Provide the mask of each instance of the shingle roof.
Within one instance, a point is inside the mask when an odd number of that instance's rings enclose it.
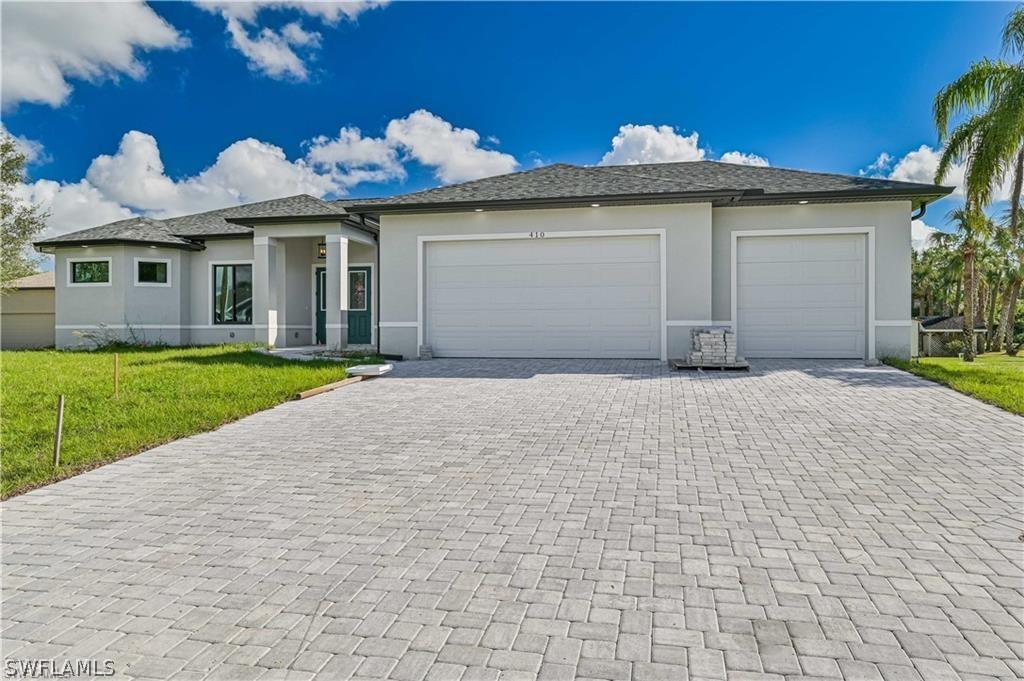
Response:
[[[962,330],[963,326],[964,316],[961,315],[957,316],[936,316],[924,317],[920,319],[920,323],[923,330],[930,331],[954,330],[955,331]],[[975,330],[986,330],[987,326],[983,319],[976,319],[975,326]]]
[[[193,242],[175,235],[166,221],[160,221],[142,217],[133,217],[104,225],[37,241],[36,245],[52,245],[68,243],[108,243],[114,241],[134,242],[190,248],[196,246]]]
[[[557,164],[528,171],[508,174],[382,199],[334,201],[351,212],[371,212],[375,209],[392,210],[417,206],[442,208],[459,204],[498,202],[516,202],[603,199],[615,197],[655,201],[671,196],[673,200],[700,199],[723,205],[791,200],[796,196],[813,195],[832,199],[852,196],[874,198],[896,195],[914,196],[929,200],[949,193],[953,188],[883,179],[812,172],[770,167],[748,166],[709,161],[584,167],[567,164]]]
[[[337,206],[309,195],[297,195],[290,197],[247,204],[160,220],[137,217],[38,241],[38,245],[77,244],[91,242],[107,242],[116,241],[135,242],[191,248],[196,246],[193,240],[207,237],[250,236],[253,229],[238,222],[295,217],[337,216],[344,212]]]
[[[55,287],[55,277],[53,271],[49,271],[30,275],[11,281],[7,287],[17,289],[49,289]]]

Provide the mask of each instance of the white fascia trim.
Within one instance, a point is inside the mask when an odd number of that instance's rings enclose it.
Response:
[[[67,270],[66,277],[67,281],[66,283],[67,287],[81,288],[90,287],[108,287],[112,286],[113,272],[112,261],[112,257],[106,256],[101,257],[96,256],[92,257],[70,257],[66,259],[66,264]],[[108,264],[108,282],[102,282],[88,283],[84,282],[78,283],[72,281],[73,267],[73,263],[80,262],[101,262],[104,261]]]
[[[586,230],[541,232],[545,236],[537,237],[539,230],[519,232],[417,236],[417,346],[424,345],[424,298],[425,244],[431,242],[461,241],[511,240],[607,237],[656,236],[659,240],[660,280],[660,359],[667,362],[667,274],[666,229],[662,228],[641,229]]]
[[[168,258],[135,257],[133,262],[134,282],[134,286],[139,287],[147,287],[168,288],[172,287],[172,260]],[[148,282],[139,282],[139,266],[140,262],[156,262],[166,264],[167,270],[167,281],[164,283]]]
[[[737,263],[738,249],[738,239],[744,237],[754,237],[819,235],[866,234],[867,246],[867,288],[867,312],[866,316],[867,334],[867,360],[876,360],[875,339],[875,298],[876,294],[875,259],[875,226],[862,226],[860,227],[811,228],[798,229],[735,230],[731,232],[730,277],[730,295],[731,317],[735,324],[738,319],[738,304],[737,295],[738,273]]]

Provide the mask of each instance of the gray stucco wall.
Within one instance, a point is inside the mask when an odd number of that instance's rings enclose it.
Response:
[[[883,324],[874,326],[877,356],[910,354],[910,202],[894,202],[712,209],[709,204],[616,207],[381,216],[381,351],[411,358],[417,356],[417,241],[419,236],[549,232],[650,229],[666,229],[666,291],[668,356],[681,357],[690,349],[690,330],[695,324],[731,323],[731,233],[735,230],[842,228],[875,227],[876,317]],[[429,342],[429,329],[424,329],[425,340]]]
[[[909,357],[912,338],[911,311],[911,247],[910,224],[911,204],[906,201],[887,202],[731,208],[713,209],[713,264],[712,315],[715,320],[731,320],[731,241],[733,231],[839,228],[844,229],[873,227],[875,247],[875,320],[867,319],[866,324],[874,324],[876,355]]]
[[[664,229],[666,233],[666,304],[668,321],[668,355],[675,356],[689,346],[689,327],[678,322],[708,321],[711,313],[711,208],[709,204],[679,204],[675,205],[508,211],[392,216],[381,216],[380,284],[382,304],[380,322],[381,348],[383,352],[411,358],[418,354],[415,323],[417,319],[417,242],[419,236],[465,234],[527,233],[531,231],[553,232]]]

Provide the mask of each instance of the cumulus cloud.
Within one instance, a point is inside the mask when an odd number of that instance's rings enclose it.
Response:
[[[921,220],[913,220],[911,224],[911,244],[913,249],[918,252],[922,252],[931,246],[930,236],[938,231]]]
[[[699,134],[695,131],[688,135],[680,135],[674,127],[666,125],[659,126],[627,124],[620,127],[618,133],[612,140],[612,149],[603,156],[598,165],[629,165],[645,163],[654,163],[704,160],[705,150],[699,147]]]
[[[124,134],[115,152],[94,157],[82,180],[70,184],[45,179],[16,187],[19,198],[39,204],[51,212],[47,236],[95,226],[134,215],[163,218],[304,193],[320,197],[342,195],[359,183],[399,181],[408,177],[404,163],[412,159],[434,169],[441,181],[460,181],[513,170],[518,164],[513,156],[479,147],[480,136],[474,130],[458,128],[429,112],[422,110],[391,121],[383,137],[365,137],[357,127],[341,127],[336,137],[318,136],[305,143],[306,156],[291,160],[280,147],[252,138],[241,139],[224,148],[210,165],[193,176],[178,178],[167,175],[156,137],[136,130]]]
[[[754,154],[749,154],[737,151],[730,151],[722,155],[719,160],[722,162],[740,165],[745,165],[763,167],[769,166],[768,160],[761,156]]]
[[[919,148],[912,150],[900,158],[896,158],[885,152],[881,153],[874,163],[861,171],[862,175],[887,178],[900,181],[934,184],[936,180],[935,174],[941,157],[941,151],[923,143]],[[962,197],[964,193],[963,186],[965,170],[965,164],[953,164],[940,184],[956,187],[954,194]],[[993,201],[1004,201],[1009,199],[1011,192],[1011,179],[1008,175],[993,193]]]
[[[104,224],[132,216],[132,211],[111,200],[85,180],[74,183],[61,183],[50,180],[42,179],[29,184],[22,184],[14,188],[14,196],[23,201],[38,205],[48,212],[47,228],[42,237],[49,237]]]
[[[446,184],[512,172],[519,166],[517,160],[508,154],[480,147],[480,135],[475,130],[455,127],[447,121],[428,111],[421,109],[403,118],[392,120],[386,128],[385,140],[390,145],[401,148],[408,156],[425,165],[434,167],[436,177]]]
[[[680,134],[677,129],[668,125],[657,126],[648,124],[644,125],[628,124],[620,127],[618,132],[611,141],[611,150],[604,154],[598,165],[632,165],[636,164],[699,161],[707,158],[709,152],[699,144],[699,134],[696,130],[687,135]],[[719,160],[728,163],[756,166],[769,166],[768,160],[763,157],[738,151],[729,151],[722,155]]]
[[[364,182],[385,182],[393,180],[404,180],[407,175],[406,171],[399,158],[398,150],[384,139],[380,138],[364,137],[358,128],[350,127],[342,127],[336,139],[320,136],[310,141],[307,158],[315,167],[331,172],[334,179],[341,185],[347,187]]]
[[[230,1],[198,2],[199,6],[224,18],[231,45],[246,57],[250,69],[276,79],[309,80],[308,62],[313,58],[313,54],[321,45],[322,36],[319,32],[307,30],[299,21],[292,21],[278,30],[260,24],[260,14],[266,10],[289,11],[313,18],[331,26],[336,25],[343,20],[354,21],[362,12],[388,4],[377,0],[356,0],[348,2],[238,2]]]
[[[24,155],[28,165],[45,162],[49,160],[44,147],[41,142],[11,133],[6,127],[2,121],[0,121],[0,135],[9,135],[14,141],[17,151]]]
[[[304,160],[289,161],[281,148],[250,138],[237,141],[221,151],[214,163],[196,176],[175,180],[166,175],[156,139],[150,135],[137,131],[124,134],[116,154],[96,156],[87,170],[86,180],[112,200],[155,217],[166,217],[302,193],[321,196],[337,189],[331,177],[318,173]]]
[[[177,49],[188,45],[188,40],[143,2],[80,3],[12,2],[4,4],[2,28],[2,104],[5,109],[26,101],[58,107],[66,101],[73,89],[69,80],[81,79],[93,82],[125,76],[138,80],[146,76],[146,67],[139,57],[139,52],[160,49]]]

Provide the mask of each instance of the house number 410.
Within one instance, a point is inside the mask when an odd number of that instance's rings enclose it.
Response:
[[[530,232],[529,234],[530,238],[545,238],[545,232]]]

